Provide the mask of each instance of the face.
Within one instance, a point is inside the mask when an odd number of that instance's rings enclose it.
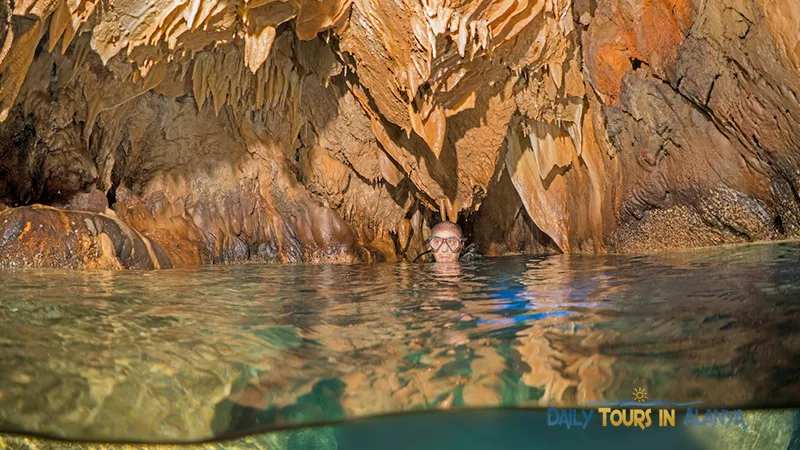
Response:
[[[452,230],[439,230],[433,235],[431,237],[428,244],[433,252],[436,262],[456,262],[459,256],[462,244],[460,235],[456,232]]]

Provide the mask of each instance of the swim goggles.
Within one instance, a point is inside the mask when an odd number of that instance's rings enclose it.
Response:
[[[443,244],[446,244],[450,250],[454,252],[458,250],[466,239],[462,238],[458,238],[454,237],[444,238],[436,236],[431,236],[426,242],[434,251],[438,251]]]

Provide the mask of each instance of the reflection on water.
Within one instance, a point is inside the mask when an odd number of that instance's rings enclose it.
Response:
[[[570,407],[590,402],[630,400],[633,388],[645,387],[651,399],[677,402],[702,401],[704,407],[771,407],[800,405],[800,243],[782,243],[647,256],[566,256],[492,259],[470,266],[390,264],[305,266],[229,266],[150,272],[0,271],[0,365],[0,429],[87,440],[188,441],[248,433],[293,424],[313,424],[395,412],[472,407]]]

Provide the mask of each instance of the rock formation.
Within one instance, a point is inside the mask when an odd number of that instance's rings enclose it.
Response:
[[[649,251],[800,236],[800,8],[790,0],[501,0],[489,2],[470,0],[189,0],[0,0],[0,261],[7,265],[119,268],[152,268],[241,261],[315,262],[409,260],[421,252],[431,224],[440,219],[457,220],[486,253]]]

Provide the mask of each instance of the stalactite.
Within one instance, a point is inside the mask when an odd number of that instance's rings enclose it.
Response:
[[[0,207],[40,202],[61,208],[87,207],[103,215],[105,194],[130,224],[183,263],[254,258],[290,261],[328,257],[370,260],[379,253],[412,255],[423,247],[422,236],[437,219],[469,221],[482,210],[500,211],[505,229],[530,248],[551,245],[544,233],[563,251],[630,249],[642,234],[667,236],[641,245],[675,247],[788,236],[800,233],[800,214],[793,192],[797,192],[798,78],[798,16],[787,0],[756,0],[747,9],[732,0],[712,0],[699,11],[693,2],[659,0],[622,6],[620,1],[521,0],[485,1],[415,0],[155,0],[26,0],[13,3],[0,0],[0,177]],[[492,188],[520,197],[513,208],[493,208]],[[676,216],[699,226],[704,233],[677,233]],[[204,191],[202,200],[188,186]]]

